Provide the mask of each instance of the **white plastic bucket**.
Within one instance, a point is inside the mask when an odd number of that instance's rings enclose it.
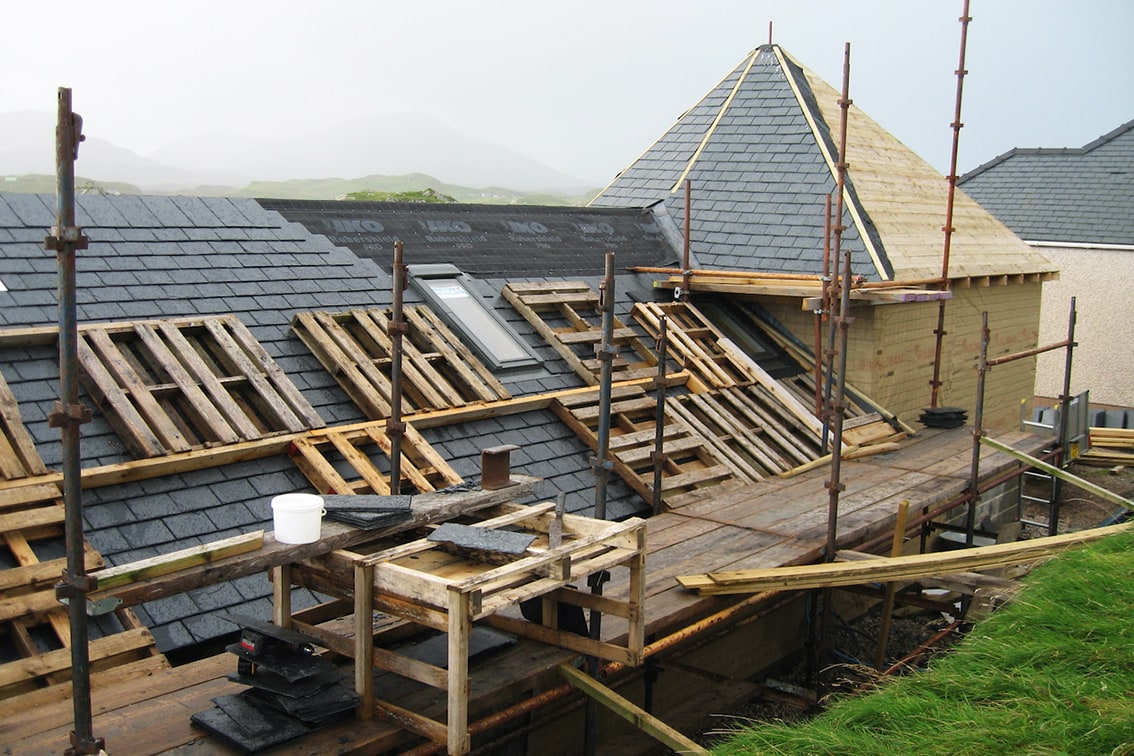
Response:
[[[320,538],[322,517],[325,513],[322,496],[304,493],[291,493],[275,496],[271,501],[273,515],[274,537],[278,543],[301,544],[316,542]]]

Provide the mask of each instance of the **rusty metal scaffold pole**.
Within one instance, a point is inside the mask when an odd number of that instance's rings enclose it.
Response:
[[[850,42],[845,44],[842,89],[838,103],[841,110],[840,133],[837,164],[836,196],[833,223],[831,230],[833,238],[831,257],[837,269],[842,249],[842,234],[846,228],[843,223],[845,181],[848,164],[846,160],[847,136],[849,107],[853,102],[849,97],[850,61]],[[836,331],[846,313],[845,309],[840,312],[838,319],[832,319],[828,347],[823,357],[827,365],[827,378],[825,392],[826,407],[823,418],[822,446],[827,448],[832,418],[831,402],[833,389]],[[835,276],[835,288],[825,286],[832,303],[836,293],[849,304],[850,273],[841,278]],[[831,445],[836,457],[839,446]],[[841,375],[836,379],[842,381]]]
[[[839,494],[845,487],[841,480],[841,454],[848,333],[849,326],[853,320],[850,316],[851,257],[849,249],[844,253],[841,246],[843,226],[842,215],[845,177],[848,166],[846,159],[846,142],[849,105],[850,55],[851,46],[848,42],[845,46],[842,91],[839,102],[842,114],[840,128],[836,211],[833,228],[834,234],[833,256],[836,261],[842,253],[844,257],[842,274],[839,286],[840,303],[838,315],[831,320],[832,345],[836,328],[839,335],[838,366],[835,372],[835,386],[831,387],[829,379],[827,389],[828,403],[825,415],[825,430],[832,429],[832,452],[831,475],[827,485],[829,497],[826,549],[823,561],[833,561],[836,549]],[[830,376],[835,359],[832,353],[828,374]]]
[[[92,719],[87,594],[97,586],[97,581],[86,574],[82,516],[80,425],[91,420],[91,411],[79,402],[76,285],[76,250],[86,249],[88,240],[75,222],[74,164],[78,156],[79,143],[84,140],[81,117],[72,111],[71,89],[58,89],[58,117],[56,131],[57,208],[56,225],[45,239],[44,248],[56,252],[58,263],[60,398],[49,418],[49,425],[61,429],[65,528],[66,569],[61,583],[56,586],[56,596],[68,605],[71,636],[71,664],[74,729],[71,733],[68,754],[97,754],[104,748],[104,741],[94,737]]]
[[[990,335],[987,310],[982,315],[982,324],[980,338],[980,350],[977,368],[978,377],[973,429],[973,444],[970,468],[969,494],[965,523],[966,545],[970,546],[974,543],[975,512],[980,500],[979,479],[980,449],[980,439],[984,436],[983,415],[986,381],[986,376],[990,368],[988,353]]]
[[[685,192],[684,197],[683,239],[682,272],[681,298],[688,301],[691,285],[691,181],[686,179],[684,185]]]
[[[955,230],[953,226],[954,207],[957,179],[957,168],[960,130],[963,126],[961,119],[961,112],[964,76],[968,73],[965,66],[968,24],[972,20],[969,14],[969,0],[964,0],[962,15],[959,20],[961,24],[959,63],[956,71],[957,81],[954,119],[951,125],[953,131],[947,199],[942,262],[942,270],[939,286],[944,292],[949,289],[949,271],[952,235]],[[946,299],[941,299],[938,304],[938,317],[935,332],[935,348],[931,389],[931,407],[937,408],[942,383],[940,379],[943,350],[943,341],[946,334],[945,325]]]
[[[394,251],[392,271],[392,290],[393,300],[391,317],[387,327],[391,342],[391,404],[390,415],[386,424],[386,432],[391,444],[390,461],[390,490],[393,495],[401,494],[401,479],[402,441],[406,428],[405,424],[402,420],[402,375],[403,337],[407,329],[403,316],[404,292],[406,288],[406,267],[403,260],[404,251],[403,242],[395,241],[393,247]]]
[[[668,349],[667,316],[663,315],[660,319],[656,347],[658,358],[658,367],[655,379],[656,402],[655,413],[655,430],[654,449],[651,455],[654,473],[653,479],[652,506],[653,514],[659,514],[663,511],[662,482],[666,456],[664,452],[664,425],[666,390],[666,368]]]
[[[975,510],[979,502],[980,491],[978,487],[981,439],[985,434],[983,430],[983,414],[985,391],[985,375],[995,366],[1039,355],[1054,350],[1065,349],[1065,360],[1063,392],[1060,398],[1060,417],[1058,435],[1058,447],[1054,452],[1056,463],[1060,466],[1067,464],[1069,453],[1070,378],[1075,344],[1074,337],[1077,318],[1076,298],[1072,298],[1069,311],[1067,336],[1064,340],[993,358],[987,358],[990,335],[987,311],[982,316],[981,348],[978,366],[978,377],[976,407],[974,422],[974,443],[970,468],[970,483],[967,493],[969,509],[966,520],[966,543],[971,546],[974,538]],[[1060,485],[1055,485],[1052,495],[1051,518],[1048,525],[1048,535],[1056,535],[1058,526]]]
[[[599,422],[596,453],[592,465],[595,478],[595,492],[594,519],[605,520],[609,475],[614,466],[609,459],[613,369],[613,363],[619,348],[613,343],[615,296],[614,253],[608,252],[605,259],[605,270],[599,293],[599,308],[602,314],[602,340],[595,348],[600,365],[599,396]],[[588,697],[584,738],[584,750],[586,754],[593,754],[597,745],[597,724],[598,712],[597,703]],[[605,570],[587,577],[592,595],[601,596],[608,574]],[[592,609],[589,618],[589,635],[592,640],[599,640],[601,636],[601,613],[596,609]],[[588,671],[592,678],[598,675],[599,659],[592,655],[588,660]]]
[[[815,413],[821,420],[824,416],[823,411],[824,400],[823,395],[822,324],[829,317],[831,310],[829,299],[829,293],[831,277],[830,270],[832,207],[831,197],[829,193],[825,197],[824,220],[823,265],[821,280],[822,284],[819,308],[815,311],[814,340],[814,389]]]

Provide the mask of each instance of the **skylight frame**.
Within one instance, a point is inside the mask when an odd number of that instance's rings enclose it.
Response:
[[[507,321],[492,308],[486,305],[473,287],[471,278],[454,265],[449,264],[411,265],[408,270],[409,279],[414,288],[442,318],[491,368],[504,371],[535,366],[540,363],[538,356]]]

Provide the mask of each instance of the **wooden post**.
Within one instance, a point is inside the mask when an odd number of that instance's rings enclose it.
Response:
[[[879,636],[875,657],[875,669],[884,669],[886,653],[895,598],[896,584],[889,581],[886,586],[880,623]],[[909,500],[902,500],[899,505],[896,521],[890,557],[901,557],[909,507]]]
[[[468,733],[468,699],[469,689],[468,666],[469,635],[471,630],[469,596],[454,586],[449,587],[448,624],[448,714],[447,718],[448,752],[453,755],[466,754],[470,749],[470,739]]]
[[[374,589],[373,566],[355,561],[354,566],[355,663],[355,688],[359,697],[358,718],[364,720],[372,718],[374,710],[374,643],[371,620],[373,608]]]
[[[292,626],[292,608],[291,593],[292,565],[288,563],[271,568],[271,573],[273,585],[273,623],[280,627],[287,628]]]
[[[645,577],[646,529],[643,525],[637,532],[637,552],[629,563],[630,573],[629,577],[627,646],[635,664],[640,663],[644,651],[646,582]]]

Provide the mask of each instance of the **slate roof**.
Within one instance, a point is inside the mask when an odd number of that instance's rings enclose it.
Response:
[[[241,320],[329,426],[364,421],[364,416],[289,327],[296,311],[389,307],[391,279],[383,267],[249,199],[80,195],[77,199],[76,221],[90,239],[90,247],[77,256],[78,317],[80,324],[234,314]],[[289,458],[279,456],[84,491],[85,536],[112,566],[271,526],[270,498],[278,493],[313,490]],[[423,430],[422,434],[469,483],[478,480],[481,449],[509,442],[522,446],[511,458],[514,470],[545,479],[543,496],[566,492],[569,510],[589,512],[594,503],[589,449],[548,411]],[[0,194],[0,330],[58,324],[55,254],[43,251],[43,239],[54,222],[55,200],[51,195]],[[135,607],[164,651],[204,641],[233,630],[217,616],[229,608],[266,617],[271,585],[260,575]],[[60,432],[47,426],[47,416],[58,396],[58,359],[55,347],[0,344],[0,372],[16,399],[21,416],[48,468],[60,468]],[[503,278],[472,281],[542,359],[543,365],[497,375],[513,396],[581,386],[581,381],[500,295]],[[83,467],[125,463],[133,458],[97,408],[92,421],[81,428]],[[619,480],[611,480],[608,516],[617,518],[644,511],[645,503]],[[618,277],[616,310],[625,318],[633,301],[652,296],[648,281],[629,274]],[[475,268],[482,253],[454,247],[448,260],[467,270],[508,269],[506,265]],[[599,213],[630,228],[645,217],[639,209]],[[428,218],[430,211],[414,207],[413,219]],[[297,607],[316,598],[300,592]],[[396,212],[388,217],[394,226],[404,222]],[[598,276],[585,277],[597,290]],[[658,246],[662,258],[672,247]],[[548,217],[563,217],[557,208]]]
[[[341,245],[389,270],[394,241],[402,241],[409,251],[406,264],[459,263],[465,273],[479,277],[524,278],[536,271],[548,276],[572,277],[604,274],[604,253],[617,249],[617,266],[621,269],[636,266],[654,266],[675,261],[681,235],[664,208],[593,208],[498,205],[350,202],[264,199],[261,204]]]
[[[770,47],[754,51],[619,176],[592,202],[592,206],[639,205],[662,200],[680,227],[684,222],[684,178],[690,179],[692,216],[691,248],[700,267],[816,274],[822,270],[825,196],[836,187],[803,111],[799,108],[787,73]],[[848,210],[843,219],[848,231],[842,240],[861,268],[865,251]],[[702,146],[703,136],[712,128],[711,138]]]
[[[644,205],[661,200],[680,227],[684,222],[684,179],[690,179],[692,190],[691,247],[696,267],[783,273],[822,273],[825,197],[836,190],[837,137],[842,119],[838,92],[773,44],[756,48],[593,200],[592,206]],[[947,181],[852,104],[848,115],[843,250],[851,250],[854,272],[870,279],[912,280],[940,276]],[[950,273],[964,276],[1051,271],[1055,266],[1026,245],[971,200],[959,198],[955,211]]]
[[[1132,120],[1080,148],[1049,149],[1045,148],[1015,148],[972,170],[959,179],[959,186],[1022,238],[1031,241],[1056,242],[1078,244],[1134,245],[1134,124]]]

